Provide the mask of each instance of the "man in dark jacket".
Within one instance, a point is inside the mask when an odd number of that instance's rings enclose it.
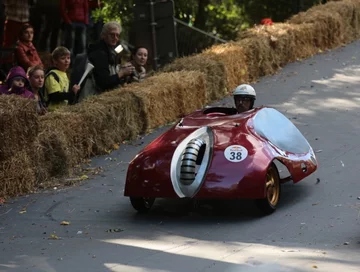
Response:
[[[126,77],[130,75],[135,71],[135,67],[129,64],[125,66],[120,66],[117,60],[117,54],[115,50],[116,47],[119,43],[121,31],[121,25],[116,22],[107,22],[103,27],[101,34],[101,40],[94,44],[89,46],[88,53],[89,60],[94,66],[93,74],[95,82],[99,91],[101,92],[118,87],[120,85],[125,83]]]

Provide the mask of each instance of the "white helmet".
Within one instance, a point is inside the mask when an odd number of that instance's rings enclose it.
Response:
[[[233,92],[233,96],[239,95],[248,96],[254,98],[255,101],[256,95],[255,89],[251,86],[247,84],[242,84],[237,87],[236,88]]]

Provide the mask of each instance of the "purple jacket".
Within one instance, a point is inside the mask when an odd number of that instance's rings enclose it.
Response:
[[[28,89],[30,85],[25,72],[23,68],[19,66],[18,66],[11,68],[11,69],[8,74],[6,80],[6,84],[0,86],[0,94],[10,95],[13,94],[19,95],[26,98],[30,98],[34,99],[34,94]],[[15,77],[21,77],[25,79],[25,87],[20,87],[22,88],[15,87],[11,88],[12,82]]]

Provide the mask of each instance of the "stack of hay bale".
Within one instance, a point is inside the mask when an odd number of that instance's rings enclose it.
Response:
[[[182,116],[211,102],[224,97],[238,84],[256,81],[259,77],[275,73],[281,66],[299,59],[305,58],[324,50],[337,47],[359,38],[360,17],[360,0],[342,0],[329,2],[300,13],[283,23],[275,23],[270,26],[257,26],[239,34],[238,40],[221,45],[214,46],[199,54],[178,59],[165,67],[158,73],[141,83],[137,83],[86,100],[80,104],[62,109],[58,112],[39,117],[34,110],[34,102],[15,97],[0,97],[0,197],[12,196],[32,191],[38,183],[51,178],[70,174],[72,167],[84,159],[96,154],[102,154],[115,143],[128,139],[133,139],[137,135],[173,121]]]

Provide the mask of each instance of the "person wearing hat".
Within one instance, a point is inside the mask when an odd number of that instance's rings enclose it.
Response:
[[[235,88],[233,92],[234,101],[236,109],[238,113],[242,113],[248,111],[248,110],[253,109],[254,103],[256,99],[256,94],[255,89],[251,86],[247,84],[242,84]]]
[[[6,80],[6,84],[2,85],[0,88],[0,94],[10,95],[13,94],[21,96],[25,98],[29,98],[33,99],[35,98],[33,93],[28,89],[30,85],[25,72],[23,68],[19,66],[16,66],[11,69],[8,74]]]

